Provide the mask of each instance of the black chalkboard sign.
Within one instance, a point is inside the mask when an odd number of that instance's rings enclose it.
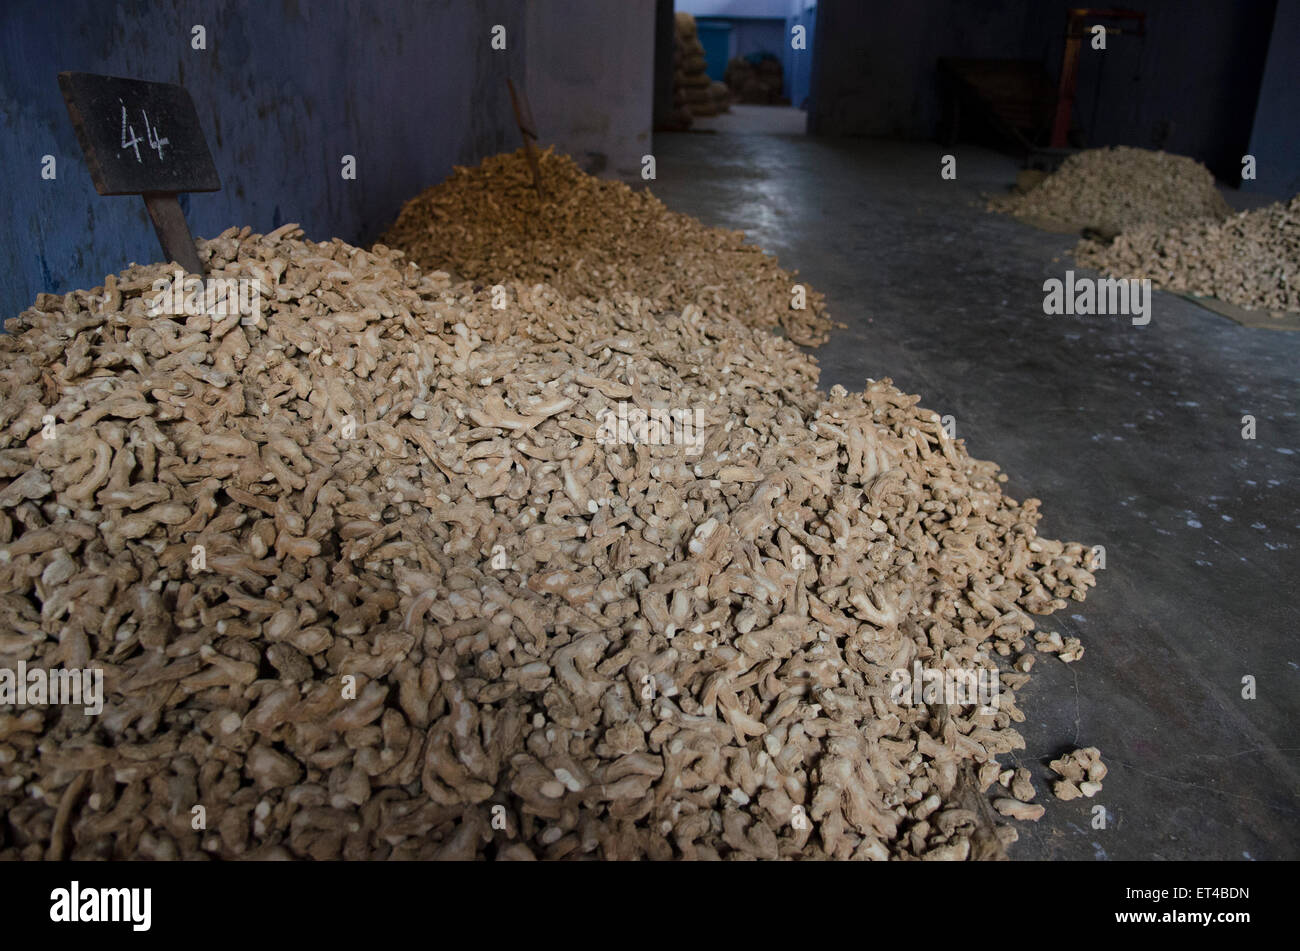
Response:
[[[97,192],[102,195],[141,194],[167,260],[181,264],[190,273],[203,273],[201,260],[176,196],[179,192],[216,191],[222,186],[190,96],[182,86],[76,72],[59,72],[59,84]]]
[[[222,185],[200,126],[193,100],[182,86],[76,72],[60,72],[58,80],[96,188],[100,195],[142,194],[148,192],[197,192],[218,190]]]

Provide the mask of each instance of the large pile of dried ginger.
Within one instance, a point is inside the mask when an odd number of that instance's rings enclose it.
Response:
[[[135,265],[92,290],[41,296],[0,341],[0,666],[103,670],[104,712],[44,703],[0,714],[0,857],[600,858],[967,858],[997,853],[1013,830],[993,830],[980,794],[1000,777],[997,755],[1022,747],[1015,696],[1035,646],[1033,615],[1056,611],[1094,584],[1085,547],[1038,536],[1038,503],[1005,497],[996,465],[974,459],[917,400],[879,379],[857,393],[817,390],[818,365],[791,343],[673,285],[646,283],[668,251],[648,251],[645,271],[597,261],[503,262],[493,240],[452,229],[460,282],[387,250],[308,241],[288,225],[267,236],[233,229],[201,245],[210,276],[260,281],[261,315],[150,315],[152,288],[171,268]],[[996,709],[897,694],[896,673],[917,668],[1001,675]],[[1035,818],[1032,784],[1017,774],[998,811]],[[558,287],[587,273],[607,276],[574,296]],[[482,279],[505,287],[505,308]],[[609,425],[649,417],[664,425]]]

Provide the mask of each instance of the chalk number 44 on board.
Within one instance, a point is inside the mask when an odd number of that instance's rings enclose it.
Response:
[[[121,113],[121,147],[133,149],[138,162],[142,162],[139,146],[142,142],[157,151],[160,161],[163,160],[163,146],[170,144],[169,139],[158,136],[158,130],[151,125],[146,110],[141,109],[147,137],[143,140],[138,137],[133,127],[128,122],[127,109],[123,103]]]

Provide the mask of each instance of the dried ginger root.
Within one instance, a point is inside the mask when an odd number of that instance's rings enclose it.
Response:
[[[542,281],[569,297],[605,298],[624,292],[652,301],[651,307],[679,312],[690,304],[756,327],[780,327],[797,345],[814,347],[826,342],[831,325],[820,293],[804,287],[804,306],[794,309],[797,272],[787,272],[759,247],[744,243],[744,233],[708,227],[688,215],[672,212],[649,192],[583,173],[570,157],[548,149],[538,154],[545,195],[539,200],[523,150],[489,157],[477,168],[458,167],[450,178],[408,201],[382,241],[403,251],[422,268],[447,268],[465,279],[494,284],[510,278],[530,285]]]
[[[1091,798],[1102,790],[1102,782],[1108,771],[1100,756],[1100,751],[1095,747],[1089,747],[1074,750],[1051,762],[1049,767],[1062,778],[1053,783],[1053,792],[1057,798],[1068,801],[1084,796]]]
[[[1026,193],[995,196],[987,201],[988,210],[1006,213],[1017,217],[1075,223],[1086,229],[1112,236],[1142,226],[1165,228],[1200,219],[1223,220],[1232,212],[1216,188],[1214,177],[1204,165],[1188,157],[1137,148],[1120,146],[1088,150],[1069,156],[1056,171]]]
[[[1004,685],[997,712],[892,702],[889,672],[911,666],[990,669],[1033,645],[1033,614],[1049,614],[1093,585],[1085,546],[1038,537],[1038,501],[1004,497],[995,464],[972,459],[932,413],[882,379],[858,393],[817,391],[818,365],[788,341],[694,305],[664,308],[630,295],[574,300],[543,284],[508,283],[509,308],[492,310],[490,290],[419,270],[394,253],[304,240],[289,226],[267,237],[233,229],[201,245],[210,273],[264,281],[264,321],[148,317],[145,297],[167,266],[132,267],[94,290],[41,296],[0,341],[0,666],[99,667],[106,673],[103,715],[47,705],[0,713],[0,858],[564,858],[969,858],[978,817],[955,798],[959,769],[999,772],[996,756],[1022,747],[1013,690]],[[598,438],[597,413],[619,402],[705,409],[706,436],[698,456],[679,445],[617,444]]]
[[[1084,239],[1075,249],[1077,262],[1116,278],[1149,278],[1157,288],[1215,298],[1251,310],[1266,310],[1279,317],[1283,312],[1300,313],[1300,195],[1290,200],[1237,214],[1225,220],[1203,219],[1169,227],[1145,226],[1126,231],[1109,244]]]

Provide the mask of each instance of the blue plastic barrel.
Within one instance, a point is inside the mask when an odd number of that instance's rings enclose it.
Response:
[[[724,21],[697,19],[697,28],[699,40],[704,50],[707,62],[707,73],[711,80],[723,81],[729,57],[732,24]]]

